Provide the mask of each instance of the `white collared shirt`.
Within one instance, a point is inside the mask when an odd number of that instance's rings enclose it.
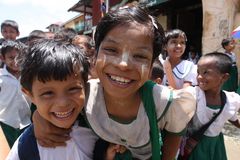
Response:
[[[185,82],[191,82],[193,86],[194,85],[197,85],[197,67],[194,63],[187,60],[182,60],[179,64],[172,69],[172,70],[175,80],[178,89],[179,88],[183,88],[184,81]],[[168,81],[166,76],[165,74],[163,80],[162,84],[168,86]]]
[[[72,132],[70,133],[71,139],[66,142],[67,146],[59,146],[54,148],[44,147],[40,146],[37,142],[38,149],[38,152],[41,160],[91,160],[93,157],[93,152],[95,144],[98,138],[90,128],[86,128],[84,127],[78,126],[76,121],[76,123],[72,128]],[[20,160],[19,155],[19,151],[18,147],[19,141],[19,137],[15,142],[11,150],[6,159],[7,160]],[[27,146],[30,147],[32,146]]]
[[[31,123],[30,118],[31,114],[30,107],[30,103],[29,103],[21,90],[21,86],[19,80],[14,76],[10,73],[7,71],[6,66],[3,66],[5,67],[0,69],[0,121],[12,127],[21,129],[25,127]]]

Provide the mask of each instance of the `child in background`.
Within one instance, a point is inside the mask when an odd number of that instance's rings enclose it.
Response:
[[[153,64],[152,68],[152,72],[151,77],[150,79],[156,83],[158,84],[162,84],[162,82],[164,75],[163,66],[159,60],[157,59],[156,59]]]
[[[1,23],[1,33],[3,37],[3,40],[16,40],[16,39],[19,35],[20,34],[18,29],[18,25],[15,21],[11,20],[5,20],[5,21]],[[3,63],[0,59],[0,68],[4,67],[3,66]],[[0,46],[2,42],[1,40],[0,44]]]
[[[162,62],[165,74],[164,78],[163,79],[163,85],[169,86],[174,89],[179,89],[183,88],[187,86],[195,85],[196,83],[196,76],[197,74],[196,67],[192,62],[185,60],[181,59],[185,51],[186,47],[187,38],[185,33],[182,31],[178,29],[174,29],[174,30],[167,31],[165,34],[166,37],[164,45],[164,50],[166,51],[167,55],[167,56],[166,60]]]
[[[21,62],[21,82],[24,92],[37,107],[38,113],[50,123],[60,128],[68,128],[72,127],[71,135],[72,139],[67,142],[67,147],[46,148],[37,144],[33,131],[33,125],[30,126],[20,137],[15,143],[7,159],[14,160],[23,159],[34,153],[38,153],[28,159],[41,160],[65,160],[69,159],[88,160],[92,159],[93,149],[97,137],[89,128],[83,127],[85,125],[78,116],[82,109],[85,101],[85,92],[88,75],[88,69],[89,65],[86,58],[81,50],[73,45],[65,41],[49,40],[44,39],[39,41],[30,48]]]
[[[233,92],[222,91],[221,88],[223,84],[229,77],[232,63],[230,58],[223,53],[213,52],[205,55],[201,57],[198,63],[198,74],[197,78],[199,86],[200,87],[196,87],[197,91],[197,108],[196,113],[193,118],[190,122],[187,133],[191,135],[195,134],[199,131],[200,127],[207,123],[219,112],[221,113],[217,117],[205,131],[198,143],[191,153],[189,159],[190,160],[227,160],[222,131],[224,124],[228,121],[238,128],[240,128],[240,122],[237,116],[238,111],[240,107],[240,96]]]
[[[238,71],[236,63],[236,56],[234,52],[231,51],[233,51],[235,47],[235,43],[234,39],[230,38],[226,38],[228,39],[223,39],[221,44],[222,46],[225,50],[225,54],[229,56],[231,58],[232,62],[232,66],[230,74],[230,78],[223,84],[222,89],[228,91],[233,91],[235,92],[237,90],[238,86]]]
[[[166,87],[159,85],[154,85],[148,81],[151,74],[151,68],[154,61],[158,56],[162,48],[162,42],[164,38],[164,33],[162,28],[153,17],[146,13],[146,11],[138,7],[125,7],[122,9],[107,13],[98,24],[95,35],[95,48],[97,52],[97,59],[95,65],[99,80],[89,80],[88,99],[84,109],[85,117],[88,123],[95,133],[108,142],[124,146],[131,152],[133,158],[142,159],[148,159],[151,157],[155,160],[159,160],[161,156],[163,160],[170,160],[174,159],[186,126],[189,121],[194,114],[196,102],[192,91],[192,87],[185,88],[184,90],[173,91]],[[56,133],[56,128],[41,117],[38,112],[35,112],[33,117],[35,128],[35,134],[41,144],[54,146],[58,144],[64,142],[63,133],[58,132],[52,136],[51,133]],[[147,115],[148,109],[145,110],[146,104],[142,102],[150,101],[152,100],[153,117]],[[159,130],[164,131],[163,144],[162,148],[157,144],[159,141]],[[155,125],[149,123],[151,119],[157,121]],[[143,96],[146,91],[151,98]],[[162,150],[162,156],[159,155]]]
[[[189,55],[188,60],[194,63],[194,64],[198,64],[197,63],[199,59],[199,56],[195,48],[196,47],[190,46],[188,55],[188,57]]]
[[[86,52],[87,56],[87,57],[92,58],[90,57],[94,57],[94,46],[93,42],[94,43],[91,37],[86,35],[77,35],[73,38],[72,43],[76,45],[77,45]]]
[[[24,128],[30,124],[30,112],[29,103],[23,94],[21,90],[21,86],[19,82],[19,78],[20,74],[19,71],[19,67],[16,63],[15,58],[21,53],[23,49],[20,43],[15,41],[7,40],[2,43],[1,53],[2,55],[2,60],[4,63],[4,67],[0,69],[0,123],[9,145],[11,148],[15,141],[24,129]]]
[[[64,28],[55,33],[54,38],[55,39],[60,39],[70,42],[71,44],[73,39],[77,34],[77,32],[72,28]]]
[[[85,51],[86,55],[87,56],[90,63],[89,79],[92,79],[97,78],[96,71],[94,69],[94,64],[96,57],[94,47],[94,43],[91,37],[86,35],[77,35],[73,38],[72,43],[78,46]]]
[[[18,28],[18,24],[15,21],[11,20],[5,20],[5,21],[1,23],[1,33],[4,39],[7,40],[16,40],[16,39],[19,35],[20,33]]]
[[[40,39],[47,38],[46,34],[44,34],[46,33],[40,30],[33,30],[33,31],[29,33],[28,40],[28,45],[31,46],[35,41]]]

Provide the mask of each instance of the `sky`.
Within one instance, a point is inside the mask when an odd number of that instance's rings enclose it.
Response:
[[[80,0],[0,0],[0,23],[7,19],[14,20],[18,23],[19,27],[20,35],[18,38],[24,37],[28,35],[31,31],[36,29],[46,31],[48,30],[45,28],[51,24],[58,22],[65,22],[69,20],[79,14],[80,13],[70,11],[70,12],[66,11],[70,8]],[[0,38],[2,38],[2,35],[0,35]]]

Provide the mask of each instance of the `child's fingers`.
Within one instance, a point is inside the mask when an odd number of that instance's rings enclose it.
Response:
[[[120,151],[118,152],[123,153],[127,150],[126,147],[121,145],[120,147]]]
[[[125,147],[121,145],[115,145],[114,148],[116,151],[116,152],[120,153],[124,153],[126,151],[126,147]]]
[[[116,152],[117,148],[116,145],[117,147],[117,145],[110,143],[108,148],[110,152]]]

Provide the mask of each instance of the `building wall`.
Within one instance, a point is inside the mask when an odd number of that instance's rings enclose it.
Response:
[[[202,46],[202,50],[203,54],[214,51],[218,50],[220,51],[222,50],[221,43],[222,39],[225,38],[229,37],[232,30],[233,30],[234,18],[235,9],[234,4],[232,0],[210,0],[212,1],[206,0],[202,0],[203,8],[203,27]]]
[[[157,18],[157,20],[162,26],[165,31],[167,28],[167,16],[165,15],[159,15]]]
[[[240,25],[240,0],[210,0],[212,1],[206,0],[202,0],[203,8],[203,27],[202,48],[202,53],[205,54],[209,52],[216,51],[224,51],[221,46],[221,42],[223,38],[231,37],[231,33],[234,29],[235,28]],[[236,54],[237,58],[237,62],[239,73],[239,79],[240,77],[240,40],[237,40],[237,44],[235,49],[234,51]]]
[[[74,28],[75,26],[75,25],[74,21],[71,21],[67,23],[64,25],[64,28]]]

